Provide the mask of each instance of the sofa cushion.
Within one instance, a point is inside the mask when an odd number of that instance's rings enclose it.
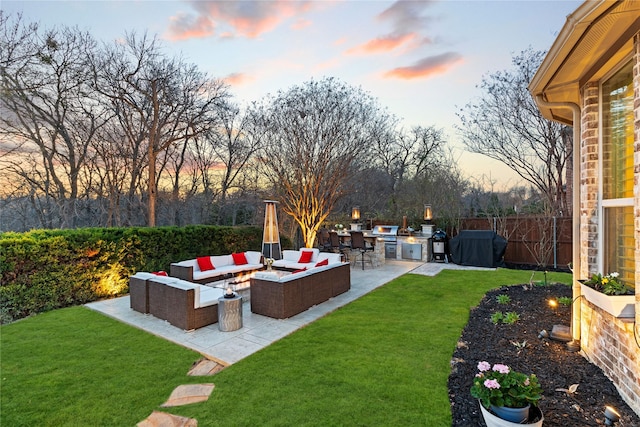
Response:
[[[200,287],[199,300],[195,300],[195,308],[207,307],[218,303],[218,299],[224,295],[224,290],[218,288],[214,288],[206,286]]]
[[[298,263],[310,263],[312,259],[314,253],[310,250],[302,250],[300,256],[298,260]]]
[[[224,255],[212,256],[211,258],[212,262],[216,268],[224,267],[226,266],[233,265],[233,259],[232,257],[229,253],[228,255]]]
[[[324,253],[319,253],[319,254],[317,258],[318,263],[319,261],[328,260],[328,263],[331,264],[336,263],[340,263],[341,261],[340,254],[336,253],[332,253],[322,252]]]
[[[145,280],[152,278],[154,278],[159,275],[154,273],[144,272],[137,272],[132,276],[130,277],[134,277],[138,279]]]
[[[245,254],[247,260],[249,264],[261,265],[261,260],[262,256],[261,252],[257,251],[246,251]]]
[[[307,271],[307,269],[305,266],[304,268],[293,271],[292,274],[294,274],[303,272]]]
[[[206,271],[212,270],[216,269],[212,262],[211,257],[207,256],[208,257],[198,257],[196,260],[200,271]]]
[[[233,259],[235,265],[243,265],[248,264],[248,262],[244,252],[240,252],[242,253],[232,253],[231,255]]]
[[[329,261],[328,258],[323,259],[323,260],[316,263],[315,267],[318,267],[328,265]]]

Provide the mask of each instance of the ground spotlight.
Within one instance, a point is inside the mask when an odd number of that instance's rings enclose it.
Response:
[[[605,419],[605,425],[608,426],[612,426],[620,419],[620,415],[615,408],[606,405],[604,413]]]

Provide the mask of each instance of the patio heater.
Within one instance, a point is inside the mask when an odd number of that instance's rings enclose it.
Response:
[[[422,225],[422,233],[424,237],[430,238],[433,234],[434,225],[432,222],[433,215],[431,205],[425,203],[424,208],[423,218],[426,223]]]
[[[362,226],[360,223],[360,215],[361,217],[360,208],[357,206],[352,208],[352,210],[351,217],[353,222],[350,224],[351,228],[349,228],[353,231],[360,231],[362,230]]]
[[[280,241],[276,211],[276,201],[269,200],[265,200],[265,217],[262,248],[262,253],[265,258],[281,259]]]

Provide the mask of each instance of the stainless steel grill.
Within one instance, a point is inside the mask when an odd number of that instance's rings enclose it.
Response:
[[[387,225],[379,225],[374,227],[372,231],[372,235],[376,235],[379,240],[381,237],[385,244],[385,258],[391,258],[395,259],[397,256],[397,237],[399,226]]]

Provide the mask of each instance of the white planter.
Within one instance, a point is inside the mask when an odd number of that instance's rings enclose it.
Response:
[[[536,407],[532,407],[530,411],[530,418],[534,419],[539,418],[539,420],[534,422],[524,423],[516,423],[502,419],[492,413],[488,410],[478,401],[484,420],[487,427],[516,427],[524,425],[532,427],[541,427],[543,423],[544,418],[540,409]]]
[[[635,316],[635,295],[608,295],[595,290],[589,286],[582,284],[581,289],[582,295],[590,302],[603,310],[616,317],[626,318]]]

